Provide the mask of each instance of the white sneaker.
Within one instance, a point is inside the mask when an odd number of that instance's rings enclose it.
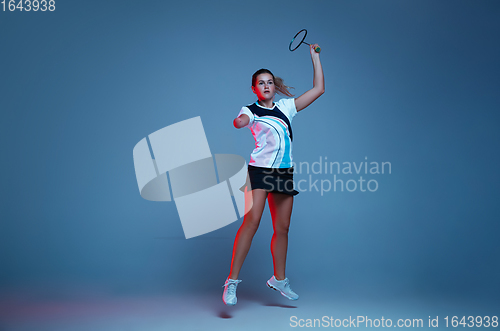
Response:
[[[291,300],[297,300],[299,297],[290,287],[289,281],[287,277],[283,280],[279,281],[275,278],[274,274],[267,282],[267,286],[275,290],[280,291],[281,294],[287,298]]]
[[[227,278],[225,284],[223,285],[224,289],[222,298],[223,298],[224,303],[227,305],[235,305],[237,302],[236,291],[237,285],[243,280],[235,280]]]

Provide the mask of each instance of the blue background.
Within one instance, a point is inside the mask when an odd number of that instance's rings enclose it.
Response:
[[[377,192],[303,192],[294,199],[286,274],[302,295],[315,290],[329,297],[358,298],[424,297],[498,304],[500,290],[499,197],[500,47],[500,5],[495,1],[223,1],[218,2],[110,1],[57,1],[55,12],[0,12],[0,70],[1,148],[0,295],[7,306],[20,298],[78,298],[91,292],[115,295],[206,293],[211,291],[220,305],[221,286],[229,272],[233,240],[241,221],[201,237],[185,240],[175,204],[146,201],[139,196],[131,150],[140,139],[161,128],[200,115],[212,153],[241,154],[248,162],[254,143],[249,129],[236,130],[231,124],[241,107],[256,100],[250,88],[252,73],[263,66],[284,78],[298,96],[312,87],[312,66],[307,46],[290,53],[287,46],[292,36],[303,27],[308,29],[307,41],[320,43],[326,86],[325,94],[294,118],[294,161],[313,163],[321,158],[341,162],[391,162],[391,174],[366,176],[379,182]],[[267,207],[240,276],[256,296],[273,271],[269,246],[273,228]]]

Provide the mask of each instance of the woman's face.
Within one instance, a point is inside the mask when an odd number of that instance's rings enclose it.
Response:
[[[273,100],[275,93],[275,87],[273,77],[271,74],[265,73],[261,73],[263,74],[258,75],[254,86],[251,87],[253,91],[257,96],[259,100]]]

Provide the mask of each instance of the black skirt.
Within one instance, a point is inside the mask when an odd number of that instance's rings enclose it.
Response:
[[[256,167],[248,164],[248,172],[247,183],[249,182],[252,190],[255,189],[263,189],[269,192],[276,192],[291,195],[297,195],[299,192],[294,189],[293,174],[293,167],[289,168],[272,168]],[[245,184],[240,190],[244,191],[247,185]]]

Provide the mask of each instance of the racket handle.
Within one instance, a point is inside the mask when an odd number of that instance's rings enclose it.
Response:
[[[320,53],[321,52],[321,48],[318,46],[315,47],[315,52],[318,53]]]

